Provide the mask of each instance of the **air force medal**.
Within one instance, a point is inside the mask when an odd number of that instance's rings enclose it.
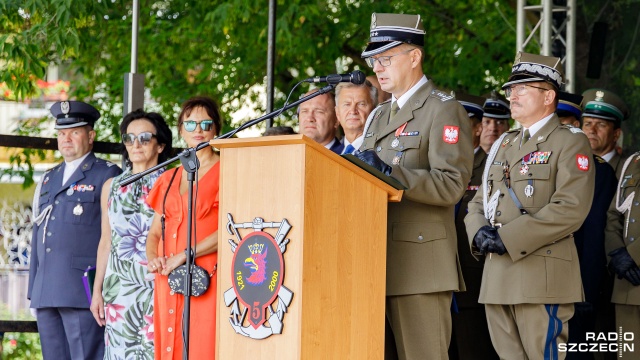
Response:
[[[81,204],[77,204],[74,208],[73,210],[73,214],[77,216],[79,216],[83,214],[83,208]]]

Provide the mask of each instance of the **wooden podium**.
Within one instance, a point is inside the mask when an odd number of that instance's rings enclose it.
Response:
[[[290,135],[257,138],[213,140],[211,145],[221,150],[220,208],[217,305],[217,360],[243,359],[384,359],[385,286],[387,221],[387,201],[399,201],[403,193],[303,135]],[[256,288],[250,282],[247,271],[258,271],[266,267],[261,297],[274,292],[274,303],[263,309],[244,305],[254,294],[245,292]],[[242,242],[253,234],[264,240],[264,232],[275,238],[274,244],[287,246],[281,256],[284,268],[278,268],[277,245],[265,250],[252,238]],[[249,257],[254,254],[272,259],[264,266],[258,265]],[[263,316],[266,320],[259,326],[248,321]],[[275,286],[279,280],[282,285],[277,297]],[[263,228],[264,223],[273,226]],[[288,229],[285,238],[281,234]],[[265,337],[259,340],[251,337]]]

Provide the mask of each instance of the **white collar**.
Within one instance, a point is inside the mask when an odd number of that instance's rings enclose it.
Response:
[[[524,133],[524,131],[528,129],[529,130],[529,134],[531,138],[545,125],[547,124],[554,114],[553,112],[552,114],[550,114],[544,118],[538,121],[530,127],[528,128],[523,127],[522,129],[522,133]]]
[[[601,156],[605,161],[610,162],[615,155],[616,154],[616,150],[615,148],[608,152],[608,153]]]
[[[89,154],[91,152],[87,152],[85,155],[77,159],[70,161],[69,162],[65,161],[65,165],[62,184],[64,185],[71,176],[80,165],[86,158]]]
[[[427,76],[423,75],[421,79],[418,82],[399,98],[396,99],[392,94],[392,100],[391,104],[393,105],[393,102],[398,102],[398,108],[402,108],[415,93],[419,88],[428,82]]]

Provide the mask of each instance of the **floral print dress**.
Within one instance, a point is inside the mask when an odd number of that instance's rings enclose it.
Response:
[[[153,185],[164,170],[159,170],[123,188],[118,185],[120,180],[132,174],[128,168],[124,173],[113,179],[108,200],[108,211],[112,240],[103,287],[106,324],[105,331],[105,352],[104,359],[154,359],[153,297],[154,287],[153,274],[147,273],[146,241],[155,211],[149,207],[145,201]]]

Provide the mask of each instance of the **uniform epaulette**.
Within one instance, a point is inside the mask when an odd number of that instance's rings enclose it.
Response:
[[[521,129],[519,128],[513,128],[515,129],[510,129],[505,132],[507,133],[517,133],[521,131]]]
[[[581,129],[570,124],[563,124],[559,127],[564,128],[570,130],[571,132],[575,134],[578,133],[583,133],[583,131]]]
[[[381,106],[387,103],[389,103],[393,100],[390,98],[378,104],[377,106]]]
[[[597,155],[594,154],[594,156],[597,162],[598,161],[600,163],[606,163],[606,160],[605,160],[601,157]]]
[[[53,167],[49,169],[44,171],[43,175],[53,171],[54,170],[61,167],[64,163],[65,162],[62,162]]]
[[[435,96],[439,99],[439,100],[443,102],[456,99],[455,98],[455,97],[451,95],[446,93],[439,90],[434,90],[430,93]]]
[[[116,164],[110,161],[102,159],[96,157],[95,162],[97,164],[103,163],[104,164],[108,167],[110,167],[116,165]]]

